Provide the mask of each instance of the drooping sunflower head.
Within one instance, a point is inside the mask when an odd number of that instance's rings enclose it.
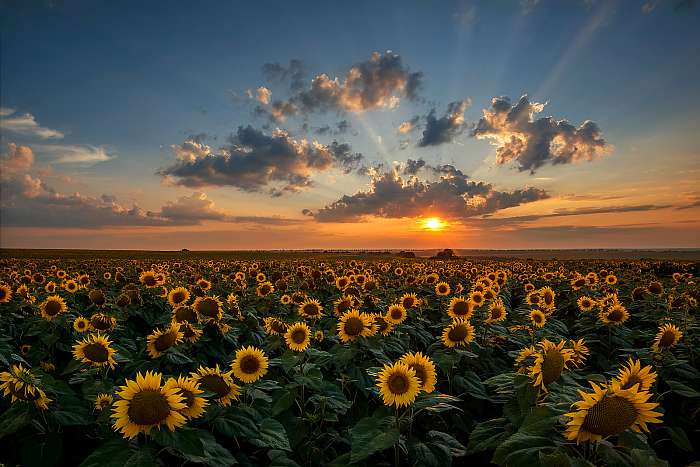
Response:
[[[389,335],[393,329],[393,325],[387,320],[385,316],[378,314],[373,314],[372,317],[375,327],[378,332],[384,336]]]
[[[197,313],[192,306],[182,305],[173,309],[172,314],[172,322],[182,323],[186,322],[188,323],[195,324],[199,322],[199,318]]]
[[[336,316],[340,316],[346,312],[352,309],[355,301],[354,297],[350,296],[346,296],[338,299],[334,302],[334,306],[333,311]]]
[[[468,320],[472,317],[474,310],[475,304],[476,303],[472,301],[461,296],[457,297],[453,297],[450,301],[448,308],[448,314],[451,318],[456,319],[461,319]]]
[[[274,288],[273,284],[267,281],[264,281],[259,283],[259,284],[256,288],[256,292],[257,296],[262,297],[266,297],[274,292]]]
[[[98,333],[90,335],[77,343],[73,347],[73,354],[75,359],[83,363],[91,366],[100,368],[109,366],[113,370],[117,364],[114,358],[115,351],[111,346],[112,342],[106,337]]]
[[[362,313],[357,310],[351,310],[342,315],[337,325],[338,334],[343,343],[355,342],[360,336],[367,337],[373,335],[376,331],[372,317],[366,313]]]
[[[41,312],[41,316],[46,320],[51,321],[67,311],[67,306],[63,298],[57,295],[53,295],[46,298],[39,306]]]
[[[287,324],[273,317],[266,317],[263,319],[265,332],[269,335],[283,335],[287,330]]]
[[[434,391],[437,380],[437,375],[435,365],[430,358],[424,355],[420,352],[408,353],[402,356],[401,361],[414,371],[419,381],[419,389],[427,393],[430,393]]]
[[[530,375],[533,380],[533,384],[541,388],[546,391],[546,386],[558,380],[563,372],[568,366],[572,359],[572,350],[565,348],[565,341],[561,340],[558,345],[544,338],[544,340],[538,344],[538,354],[530,371]]]
[[[77,318],[73,321],[73,329],[78,332],[81,333],[87,332],[90,328],[90,321],[82,316]]]
[[[675,325],[667,323],[661,326],[652,345],[652,351],[659,353],[668,350],[677,344],[682,337],[682,333]]]
[[[94,405],[95,410],[101,411],[112,406],[113,400],[113,395],[105,393],[101,393],[96,396],[95,400]]]
[[[567,423],[565,435],[567,439],[574,440],[578,443],[588,441],[597,442],[606,437],[618,435],[629,429],[637,432],[648,431],[647,423],[660,423],[662,414],[653,410],[660,404],[648,402],[652,394],[645,392],[640,392],[636,385],[628,389],[622,389],[618,381],[614,381],[608,386],[599,387],[596,383],[590,382],[594,392],[586,393],[580,390],[581,399],[573,404],[571,412],[564,414],[571,419]]]
[[[182,306],[186,304],[190,297],[190,292],[184,287],[178,287],[171,289],[167,296],[169,304],[174,308]]]
[[[621,389],[630,389],[637,385],[637,391],[648,391],[656,380],[657,374],[650,365],[641,368],[641,361],[630,358],[627,363],[620,369],[616,378],[620,385]]]
[[[450,286],[448,283],[444,282],[440,282],[435,285],[435,293],[439,296],[446,296],[450,294],[451,290]]]
[[[378,375],[377,384],[385,406],[394,406],[398,407],[407,406],[413,403],[420,390],[420,382],[416,376],[416,372],[403,362],[397,362],[391,365],[385,364],[383,368]]]
[[[515,364],[518,373],[524,374],[528,374],[537,357],[539,353],[536,347],[532,346],[528,346],[530,347],[523,348],[518,354],[515,360]]]
[[[577,368],[581,366],[585,361],[589,353],[589,348],[587,347],[583,338],[577,340],[572,340],[568,343],[570,343],[572,352],[571,357],[572,357],[571,364]]]
[[[269,364],[268,358],[262,350],[251,346],[239,349],[232,364],[233,375],[244,383],[253,383],[262,377],[267,373]]]
[[[90,318],[90,324],[91,328],[100,331],[105,331],[105,332],[113,330],[116,326],[117,322],[116,318],[100,313],[94,313]]]
[[[184,323],[179,323],[180,331],[183,335],[183,339],[188,342],[192,343],[197,342],[204,332],[198,327],[188,322],[182,322]]]
[[[399,324],[406,320],[407,316],[407,311],[402,305],[398,304],[391,304],[388,308],[386,313],[384,317],[389,323],[394,324]]]
[[[151,334],[147,336],[147,352],[152,359],[162,356],[164,352],[182,342],[184,336],[180,329],[180,324],[171,322],[168,328],[163,330],[155,329]]]
[[[467,321],[459,319],[455,319],[452,323],[443,329],[442,338],[444,345],[451,348],[456,347],[465,346],[473,341],[475,331],[473,326]]]
[[[295,324],[289,325],[284,335],[285,341],[288,347],[293,351],[302,352],[306,350],[310,344],[311,331],[307,324],[303,322],[296,322]]]
[[[315,299],[306,299],[303,303],[299,304],[298,313],[305,318],[309,319],[316,320],[321,318],[323,314],[323,309],[319,301]]]
[[[206,367],[200,367],[197,371],[192,373],[191,376],[194,381],[199,383],[201,389],[214,393],[212,399],[221,405],[226,406],[230,405],[232,400],[237,400],[240,394],[240,390],[239,386],[235,384],[231,376],[231,372],[222,372],[217,364],[214,368]]]
[[[90,300],[95,306],[100,307],[104,306],[106,302],[106,298],[103,291],[98,289],[94,289],[89,292],[88,296]]]
[[[40,387],[40,381],[30,370],[21,365],[12,365],[9,372],[4,372],[0,373],[0,389],[5,397],[10,396],[11,402],[31,402],[37,407],[43,410],[48,409],[48,405],[51,401]]]
[[[221,320],[223,315],[223,304],[217,295],[212,296],[206,296],[197,298],[192,305],[200,318],[201,319],[206,322]]]
[[[113,405],[113,409],[114,429],[121,432],[125,438],[132,439],[140,433],[149,434],[152,429],[164,425],[171,431],[185,424],[185,418],[179,411],[186,407],[184,399],[180,394],[179,389],[170,381],[161,386],[161,374],[148,371],[144,374],[139,372],[134,380],[127,380],[117,393],[118,399]]]
[[[205,392],[200,388],[200,384],[192,378],[188,378],[180,375],[177,379],[171,378],[172,381],[168,381],[171,385],[178,389],[178,393],[183,399],[183,403],[187,406],[179,410],[179,413],[188,419],[195,419],[202,416],[209,402],[204,397],[199,396]]]

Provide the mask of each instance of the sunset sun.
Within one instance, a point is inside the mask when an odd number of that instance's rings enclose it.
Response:
[[[447,224],[439,218],[435,217],[431,217],[424,220],[423,222],[423,226],[425,230],[434,231],[440,231],[444,230]]]

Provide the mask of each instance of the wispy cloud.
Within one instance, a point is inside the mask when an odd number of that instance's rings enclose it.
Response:
[[[65,135],[60,131],[40,126],[35,117],[31,113],[16,114],[16,110],[11,108],[0,108],[0,128],[4,131],[20,135],[39,138],[40,139],[62,139]]]

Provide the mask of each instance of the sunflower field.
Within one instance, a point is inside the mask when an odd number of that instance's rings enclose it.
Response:
[[[697,262],[650,260],[573,260],[437,259],[372,256],[256,254],[222,257],[192,253],[91,256],[12,255],[4,252],[0,266],[0,464],[28,466],[290,466],[399,465],[444,467],[452,465],[547,466],[624,466],[689,465],[700,460],[700,393]]]

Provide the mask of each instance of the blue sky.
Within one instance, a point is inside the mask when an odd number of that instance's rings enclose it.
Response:
[[[536,174],[555,197],[567,192],[609,192],[610,185],[646,179],[642,169],[673,166],[691,174],[687,186],[697,179],[696,133],[700,114],[700,9],[692,2],[652,1],[500,1],[484,2],[180,2],[4,2],[0,21],[2,62],[0,71],[2,107],[33,115],[40,126],[64,133],[59,145],[87,145],[104,149],[113,158],[93,164],[56,164],[56,149],[44,156],[34,135],[2,131],[2,144],[37,144],[36,161],[51,166],[51,177],[68,176],[67,192],[79,191],[93,197],[106,193],[151,210],[192,191],[180,186],[164,186],[156,171],[173,163],[172,148],[194,134],[205,133],[210,147],[219,147],[239,125],[250,125],[268,132],[279,125],[296,137],[314,137],[326,145],[335,139],[347,142],[370,163],[423,159],[430,164],[449,163],[468,174],[507,189],[536,184],[534,175],[485,162],[494,154],[494,144],[462,134],[449,144],[420,148],[414,146],[419,130],[408,148],[399,150],[398,124],[434,109],[439,117],[450,102],[466,99],[472,101],[463,118],[476,123],[495,96],[509,96],[514,103],[526,92],[533,102],[548,103],[542,113],[577,125],[589,119],[595,122],[614,151],[600,161],[545,166]],[[388,50],[397,53],[407,70],[424,73],[419,100],[402,99],[400,106],[355,112],[317,112],[273,123],[253,113],[256,103],[245,92],[266,85],[274,99],[290,97],[289,83],[265,81],[262,64],[300,59],[305,65],[307,82],[320,73],[343,78],[350,67]],[[298,218],[301,208],[319,209],[344,194],[350,195],[368,185],[365,174],[354,173],[315,178],[315,188],[288,197],[276,198],[219,185],[202,188],[218,207],[230,211]],[[304,120],[313,128],[345,119],[351,123],[351,133],[332,136],[302,132]],[[677,199],[664,199],[652,204],[684,203],[697,195],[690,187]],[[627,203],[648,203],[637,195]]]

